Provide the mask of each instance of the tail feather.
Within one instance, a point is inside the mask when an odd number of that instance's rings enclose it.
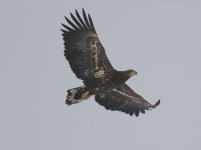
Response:
[[[66,104],[69,105],[75,104],[80,102],[84,100],[80,98],[85,90],[85,86],[80,86],[82,87],[79,87],[67,90],[68,94],[66,98]]]

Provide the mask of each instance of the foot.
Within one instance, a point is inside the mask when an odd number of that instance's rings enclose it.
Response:
[[[83,93],[81,97],[81,99],[87,99],[91,96],[89,91],[87,91]]]

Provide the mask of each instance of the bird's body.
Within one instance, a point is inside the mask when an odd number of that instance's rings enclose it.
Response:
[[[126,82],[130,77],[136,74],[136,72],[132,70],[123,71],[119,71],[113,70],[112,74],[110,76],[101,78],[94,78],[85,82],[83,83],[85,83],[86,87],[93,95],[98,93],[103,92],[114,89],[115,88]]]
[[[68,90],[68,93],[66,101],[68,105],[74,104],[80,102],[85,99],[88,99],[91,95],[95,95],[95,99],[99,104],[104,106],[107,109],[114,110],[118,110],[132,115],[135,113],[136,116],[138,116],[140,112],[145,113],[144,109],[155,108],[160,102],[159,100],[154,106],[148,102],[129,88],[125,83],[129,78],[138,73],[135,71],[130,69],[125,71],[118,71],[113,68],[108,59],[105,52],[104,48],[99,40],[97,35],[91,18],[89,14],[87,16],[83,8],[83,19],[79,14],[76,9],[76,18],[72,13],[71,16],[74,22],[74,23],[67,18],[66,19],[72,28],[62,24],[67,30],[62,29],[64,42],[65,47],[64,54],[70,65],[72,70],[79,79],[83,80],[84,86],[79,87]]]

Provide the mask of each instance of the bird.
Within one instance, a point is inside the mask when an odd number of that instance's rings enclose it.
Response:
[[[64,17],[68,24],[66,25],[62,23],[63,29],[61,29],[64,42],[64,55],[69,63],[71,70],[73,71],[77,78],[82,80],[84,85],[74,88],[67,90],[66,103],[68,105],[75,104],[88,99],[93,95],[95,96],[95,101],[102,106],[104,106],[107,110],[116,111],[120,111],[127,114],[129,114],[131,117],[134,113],[137,118],[140,112],[145,114],[145,110],[152,109],[156,107],[160,104],[160,99],[153,105],[147,101],[141,96],[135,92],[125,83],[128,79],[137,74],[136,70],[130,69],[123,71],[119,71],[113,68],[107,56],[104,48],[99,39],[97,34],[90,14],[85,12],[84,8],[82,8],[82,16],[75,8],[75,14],[70,12],[71,19]]]

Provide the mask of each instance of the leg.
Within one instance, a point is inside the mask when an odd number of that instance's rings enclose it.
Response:
[[[86,91],[82,94],[81,99],[87,99],[91,96],[89,91]]]

